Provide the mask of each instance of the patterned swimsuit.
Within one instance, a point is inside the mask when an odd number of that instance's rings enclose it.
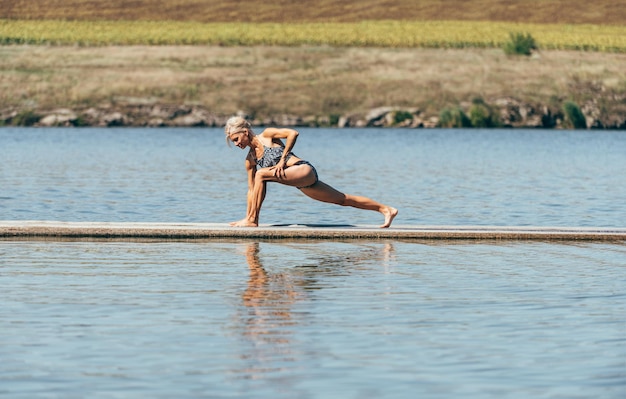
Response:
[[[284,146],[280,146],[270,147],[264,146],[264,152],[262,157],[256,161],[258,167],[262,168],[266,168],[275,166],[280,160],[282,156],[284,150]],[[309,165],[312,169],[315,175],[315,181],[313,184],[301,187],[296,187],[300,189],[312,187],[314,185],[318,182],[318,175],[316,169],[308,161],[301,160],[290,166],[303,165],[301,164]],[[296,156],[291,152],[284,158],[286,163],[292,156]]]
[[[284,150],[284,146],[268,147],[264,146],[264,152],[262,157],[256,161],[258,167],[263,168],[271,167],[276,165],[280,160],[282,156]],[[290,152],[285,159],[286,163],[294,154]]]

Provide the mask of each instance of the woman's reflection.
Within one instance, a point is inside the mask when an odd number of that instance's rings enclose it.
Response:
[[[307,319],[307,301],[313,301],[321,288],[332,287],[336,283],[345,283],[346,277],[354,273],[363,273],[368,271],[362,266],[369,265],[379,272],[388,272],[394,252],[393,243],[362,244],[356,245],[344,243],[298,248],[299,257],[285,259],[297,259],[297,264],[269,265],[269,272],[264,266],[260,255],[261,246],[257,241],[245,245],[245,256],[249,270],[249,278],[241,296],[242,300],[239,329],[244,339],[242,343],[247,346],[241,350],[241,357],[246,363],[242,377],[252,379],[265,379],[291,367],[310,351],[315,349],[303,344],[300,327],[312,322]],[[294,313],[294,308],[301,300],[303,311]],[[286,245],[284,250],[294,249]]]
[[[249,269],[249,278],[242,296],[243,307],[242,322],[241,326],[245,344],[250,346],[241,352],[241,356],[247,363],[243,372],[242,378],[258,380],[273,376],[277,373],[289,368],[289,364],[297,360],[292,347],[291,339],[298,323],[292,315],[292,307],[294,303],[304,296],[304,291],[298,291],[298,286],[294,281],[295,277],[286,272],[274,273],[269,273],[263,266],[259,256],[260,248],[259,243],[248,243],[245,249],[246,258]]]
[[[246,258],[250,273],[247,287],[243,294],[243,303],[249,309],[247,326],[248,334],[265,336],[268,341],[279,342],[287,342],[287,329],[282,328],[292,324],[291,306],[303,293],[296,292],[296,286],[292,280],[293,277],[286,273],[275,273],[269,274],[262,265],[259,256],[260,248],[259,243],[249,243],[246,249]]]

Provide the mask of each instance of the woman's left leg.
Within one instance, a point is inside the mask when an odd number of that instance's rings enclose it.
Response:
[[[384,224],[379,227],[386,228],[390,226],[398,211],[397,209],[380,203],[367,197],[345,194],[322,182],[323,181],[319,181],[312,186],[301,188],[301,191],[309,197],[319,201],[345,206],[349,206],[360,209],[376,211],[380,212],[385,218]]]
[[[319,181],[315,170],[310,164],[300,164],[285,169],[285,179],[272,179],[266,181],[277,181],[281,183],[298,187],[306,195],[319,201],[345,206],[350,206],[355,208],[380,212],[384,216],[385,220],[381,228],[389,227],[398,213],[397,209],[380,203],[367,197],[342,193],[329,185]]]

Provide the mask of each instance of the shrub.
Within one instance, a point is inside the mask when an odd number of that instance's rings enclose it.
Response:
[[[569,127],[577,129],[587,129],[586,119],[578,105],[572,101],[566,101],[563,106],[563,109],[565,117],[566,125]]]
[[[448,107],[443,109],[440,113],[439,126],[446,128],[451,128],[472,127],[471,121],[463,111],[463,110],[458,107],[452,108]]]
[[[536,43],[533,37],[528,33],[511,32],[509,35],[510,40],[504,43],[503,48],[504,52],[508,55],[524,55],[528,56],[531,55],[532,51],[537,49]]]
[[[31,110],[22,111],[12,118],[11,123],[17,126],[32,126],[40,120],[40,116]]]
[[[469,111],[469,118],[472,126],[479,128],[485,127],[486,128],[497,127],[501,126],[501,122],[499,117],[497,113],[487,104],[483,100],[479,98],[474,100],[472,105]]]
[[[399,110],[401,111],[396,111],[394,114],[394,124],[399,124],[405,121],[406,120],[412,120],[413,116],[412,112],[407,111]]]
[[[77,127],[81,127],[88,126],[89,124],[85,117],[81,115],[82,116],[78,116],[72,123],[73,126]]]

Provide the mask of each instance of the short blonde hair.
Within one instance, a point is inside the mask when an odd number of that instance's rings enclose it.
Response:
[[[226,142],[230,145],[230,135],[233,133],[237,133],[241,132],[245,130],[250,133],[254,133],[252,131],[251,124],[247,120],[242,117],[238,116],[233,116],[227,120],[225,127]]]

